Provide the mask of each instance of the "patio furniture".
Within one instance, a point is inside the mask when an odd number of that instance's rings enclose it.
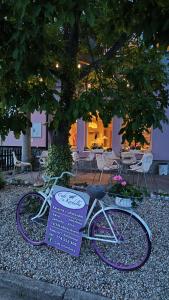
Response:
[[[148,189],[146,177],[146,175],[149,171],[153,161],[153,155],[150,151],[149,153],[144,153],[144,154],[141,160],[138,162],[132,165],[130,165],[130,168],[128,170],[136,174],[137,174],[137,185],[139,185],[139,177],[141,176],[139,176],[141,173],[144,178],[145,186],[148,191]]]
[[[15,154],[15,152],[12,152],[14,164],[14,172],[15,174],[15,170],[19,168],[21,168],[21,169],[25,167],[30,168],[32,172],[32,164],[28,162],[25,162],[18,160]]]
[[[102,149],[98,148],[96,148],[92,150],[94,153],[103,153],[104,149],[100,148]]]
[[[127,173],[128,167],[131,165],[136,163],[137,162],[136,157],[134,153],[134,152],[129,151],[127,152],[121,152],[121,158],[122,168],[125,173]]]
[[[113,150],[111,151],[107,151],[103,152],[103,156],[105,157],[109,157],[115,160],[119,160],[121,158],[117,156]]]
[[[77,153],[79,152],[74,151],[76,152],[72,152],[73,163],[75,166],[76,172],[77,174],[78,164],[83,161],[84,162],[90,162],[90,169],[92,169],[92,161],[93,161],[95,157],[95,153],[92,151],[90,151],[87,157],[79,157],[81,156]]]
[[[114,156],[109,155],[105,155],[104,153],[102,154],[96,154],[96,158],[97,166],[100,172],[99,181],[100,182],[101,182],[103,173],[105,171],[117,171],[115,172],[120,173],[120,166],[118,162],[112,157]]]
[[[43,150],[39,158],[39,163],[41,168],[44,168],[48,158],[48,152],[46,149],[44,152]]]
[[[79,154],[75,151],[72,152],[73,168],[74,166],[75,168],[75,172],[77,175],[78,164],[79,158]]]

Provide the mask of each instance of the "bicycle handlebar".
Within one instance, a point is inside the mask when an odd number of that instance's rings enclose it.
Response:
[[[70,176],[76,176],[76,175],[70,172],[66,171],[64,171],[64,173],[63,171],[61,175],[57,177],[43,176],[43,178],[45,181],[45,182],[49,181],[54,180],[58,181],[60,179],[66,174]]]

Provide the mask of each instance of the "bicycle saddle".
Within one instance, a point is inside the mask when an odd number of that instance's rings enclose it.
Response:
[[[97,199],[101,199],[105,196],[106,188],[104,185],[88,185],[86,189],[86,191],[89,195],[91,200]]]

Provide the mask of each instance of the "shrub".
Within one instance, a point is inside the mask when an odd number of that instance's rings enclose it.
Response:
[[[48,157],[46,169],[46,172],[48,176],[60,176],[62,172],[67,171],[71,172],[72,168],[72,157],[70,149],[71,148],[67,145],[63,146],[59,145],[52,145],[49,149],[48,153]],[[64,186],[69,186],[69,182],[70,176],[65,175],[62,180],[61,180],[57,183]]]

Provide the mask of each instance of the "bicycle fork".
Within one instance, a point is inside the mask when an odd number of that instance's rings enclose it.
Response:
[[[38,213],[36,213],[38,214],[31,218],[32,222],[33,221],[37,218],[39,218],[43,216],[43,214],[44,216],[48,208],[48,204],[47,206],[46,203],[47,205],[47,201],[48,203],[47,199],[45,199]],[[46,206],[45,208],[45,204]]]

